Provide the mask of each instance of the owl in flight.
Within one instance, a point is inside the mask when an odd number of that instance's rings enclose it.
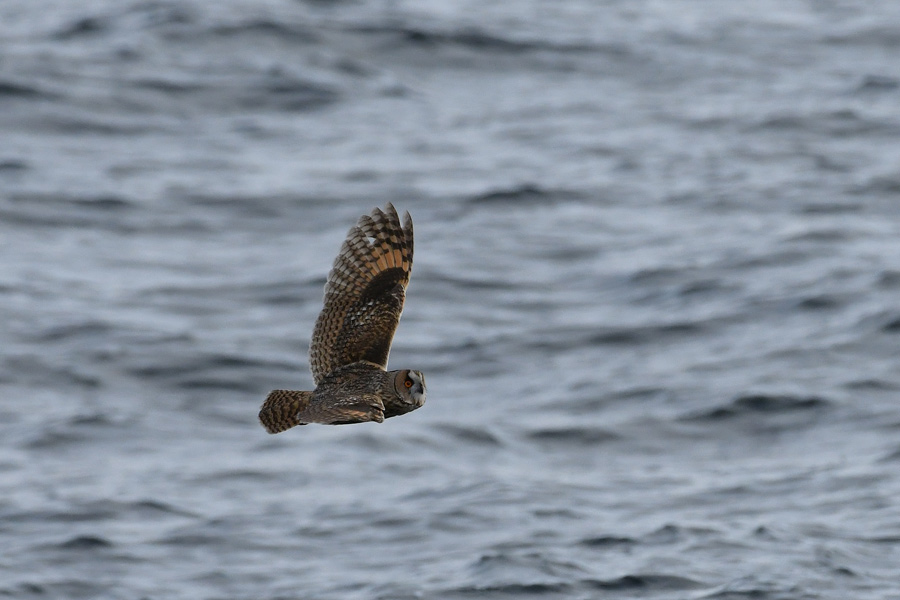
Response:
[[[377,421],[410,412],[422,406],[426,398],[425,378],[421,372],[412,370],[386,371],[391,342],[401,315],[413,260],[413,223],[407,211],[402,225],[394,207],[389,202],[384,211],[378,208],[360,218],[356,226],[350,229],[330,272],[325,286],[324,306],[316,322],[310,346],[309,361],[316,389],[312,391],[275,390],[269,393],[259,412],[259,419],[267,431],[273,434],[307,423],[342,424]]]

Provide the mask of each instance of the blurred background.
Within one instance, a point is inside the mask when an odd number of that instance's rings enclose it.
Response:
[[[0,8],[0,593],[11,598],[323,599],[485,598],[896,599],[900,543],[900,207],[900,4],[873,0],[471,1],[126,0],[5,0]],[[347,230],[359,216],[390,201],[416,222],[416,263],[390,366],[424,370],[430,393],[423,409],[380,425],[311,426],[268,437],[255,418],[270,388],[312,389],[306,354],[328,270]]]

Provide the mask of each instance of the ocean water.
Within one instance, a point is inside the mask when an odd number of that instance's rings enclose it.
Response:
[[[9,598],[200,599],[900,599],[900,3],[857,0],[472,2],[225,0],[219,2],[7,0],[0,7],[0,596]],[[389,366],[424,370],[430,393],[422,410],[379,424],[304,427],[269,437],[255,419],[270,388],[311,389],[306,352],[330,263],[357,216],[391,201],[416,222],[416,263]]]

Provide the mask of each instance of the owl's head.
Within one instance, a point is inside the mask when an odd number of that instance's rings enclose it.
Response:
[[[401,370],[395,372],[394,387],[397,395],[404,403],[410,405],[409,410],[413,410],[420,407],[425,403],[426,397],[426,390],[425,377],[420,371],[408,370]]]

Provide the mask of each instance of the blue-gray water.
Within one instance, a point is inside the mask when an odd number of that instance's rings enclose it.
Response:
[[[475,2],[5,0],[0,8],[0,594],[10,598],[198,599],[467,599],[471,598],[900,599],[900,3],[876,1]],[[390,366],[425,371],[430,393],[423,409],[380,425],[310,426],[269,437],[256,422],[257,407],[272,387],[310,388],[306,349],[332,258],[356,217],[390,200],[416,221],[416,263]]]

